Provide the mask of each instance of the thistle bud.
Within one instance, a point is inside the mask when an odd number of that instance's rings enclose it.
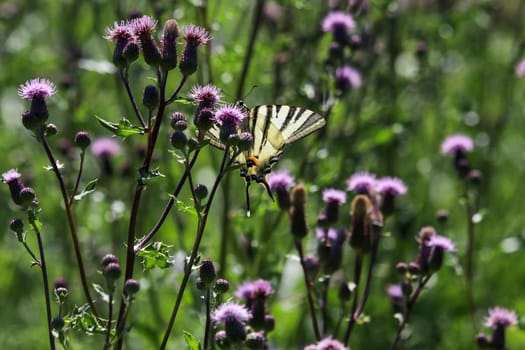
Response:
[[[58,129],[56,125],[51,123],[50,123],[45,126],[45,132],[46,136],[53,136],[57,134],[58,133]]]
[[[179,35],[179,27],[177,21],[173,19],[170,19],[164,24],[163,35],[161,42],[161,54],[162,56],[161,67],[164,71],[168,71],[175,68],[177,64],[177,58],[176,41]]]
[[[289,213],[290,219],[290,229],[293,236],[297,239],[301,239],[305,237],[308,233],[308,229],[306,221],[305,205],[306,197],[306,191],[303,185],[298,185],[293,188],[291,195],[292,201],[292,206]]]
[[[35,96],[31,101],[30,112],[40,123],[43,123],[47,121],[49,114],[47,107],[44,97],[39,96]]]
[[[89,133],[85,131],[79,131],[75,136],[74,141],[75,145],[84,150],[91,144],[91,139]]]
[[[215,282],[214,287],[214,291],[219,294],[222,294],[228,291],[229,289],[229,282],[225,279],[217,279]]]
[[[208,190],[206,186],[202,184],[199,184],[195,186],[194,191],[197,198],[201,200],[205,198],[208,194]]]
[[[16,219],[11,220],[10,225],[10,229],[14,232],[18,234],[22,234],[24,229],[24,225],[22,220],[18,218],[14,218]]]
[[[350,214],[352,217],[352,221],[349,239],[350,246],[364,253],[370,252],[372,241],[372,226],[370,218],[372,208],[372,204],[369,198],[365,195],[357,195],[352,202]]]
[[[105,268],[111,263],[117,263],[118,261],[117,257],[115,255],[111,254],[106,254],[102,259],[101,263],[104,268]]]
[[[127,279],[124,285],[124,293],[129,296],[131,296],[137,293],[140,289],[140,282],[134,279]]]
[[[20,195],[19,193],[21,204],[24,207],[28,207],[32,205],[36,199],[36,194],[34,190],[30,187],[25,187],[20,190]]]
[[[180,131],[181,130],[177,130],[172,133],[171,139],[171,143],[174,148],[177,149],[183,150],[185,147],[188,141],[187,137],[184,132]]]
[[[147,85],[144,90],[143,95],[142,101],[144,106],[146,106],[149,110],[153,110],[158,106],[159,102],[159,93],[156,87],[152,85]]]
[[[132,63],[137,60],[140,54],[140,49],[139,44],[134,40],[130,40],[124,47],[122,51],[122,57],[125,61],[125,66],[128,65],[128,66]]]
[[[21,117],[22,123],[25,128],[29,130],[34,130],[38,128],[42,123],[37,117],[37,116],[29,111],[24,111],[26,112],[23,112]]]
[[[184,131],[187,127],[187,123],[186,118],[184,114],[180,112],[175,112],[171,115],[170,120],[170,124],[173,129],[176,130]]]
[[[213,126],[214,118],[214,114],[211,108],[203,108],[199,109],[194,119],[194,123],[195,125],[199,130],[204,132],[208,130]]]
[[[211,285],[215,280],[217,275],[216,274],[215,268],[213,263],[211,259],[205,258],[201,263],[199,270],[199,275],[203,282],[207,287]]]
[[[120,276],[122,271],[120,265],[116,262],[110,262],[104,269],[103,273],[109,283],[111,283],[118,279]]]
[[[59,331],[64,327],[65,323],[64,319],[62,317],[58,316],[58,317],[53,318],[51,322],[51,328],[54,330]]]

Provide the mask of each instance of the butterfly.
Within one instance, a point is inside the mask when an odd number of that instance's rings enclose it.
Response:
[[[286,145],[293,143],[318,130],[326,125],[326,121],[323,116],[309,109],[285,105],[261,105],[249,108],[242,102],[236,103],[247,112],[248,117],[244,119],[240,126],[240,132],[249,132],[253,137],[253,142],[251,148],[236,155],[234,161],[240,168],[240,174],[246,181],[247,212],[249,217],[250,210],[249,201],[249,188],[251,181],[263,184],[273,201],[273,197],[267,181],[267,176],[271,171],[272,166],[276,164],[283,152]],[[211,145],[223,150],[227,147],[220,141],[219,132],[219,126],[215,125],[206,133],[205,137]],[[232,155],[234,150],[230,150]]]

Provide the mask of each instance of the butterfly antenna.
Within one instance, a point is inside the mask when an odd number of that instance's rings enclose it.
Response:
[[[247,217],[249,217],[251,216],[250,203],[249,191],[250,181],[246,181],[246,188],[245,186],[246,192],[246,197],[247,213],[246,212]]]

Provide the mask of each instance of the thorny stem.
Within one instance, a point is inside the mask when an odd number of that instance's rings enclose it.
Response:
[[[423,289],[430,279],[432,275],[420,278],[418,285],[416,289],[409,299],[407,300],[405,310],[404,310],[402,319],[399,325],[394,339],[389,349],[391,350],[395,350],[400,339],[402,331],[408,322],[409,317],[414,305],[416,301]]]
[[[113,294],[115,293],[111,292],[109,296],[108,314],[108,318],[106,326],[106,335],[105,339],[104,350],[109,348],[111,344],[110,342],[111,328],[112,317],[113,309]]]
[[[311,283],[308,277],[307,272],[304,261],[304,254],[301,241],[297,239],[293,239],[300,259],[300,262],[303,272],[304,279],[307,290],[307,297],[310,311],[311,315],[312,323],[313,328],[316,339],[319,341],[321,338],[313,300],[311,291],[312,287]]]
[[[50,162],[56,177],[58,181],[66,212],[72,240],[80,276],[83,291],[91,310],[96,318],[99,318],[92,298],[90,294],[89,288],[83,261],[75,223],[64,181],[62,177],[59,169],[48,143],[43,130],[41,130],[39,135],[44,147],[45,152]]]
[[[74,187],[69,199],[69,206],[72,206],[74,202],[74,198],[78,190],[78,188],[80,181],[83,169],[84,162],[85,156],[85,152],[86,151],[82,150],[80,156],[80,163],[78,172]]]
[[[224,154],[218,175],[213,186],[207,201],[203,214],[199,219],[196,236],[189,259],[187,261],[183,278],[181,282],[174,306],[160,348],[162,350],[166,348],[169,337],[178,313],[187,284],[191,275],[193,265],[197,256],[206,225],[209,212],[213,199],[223,176],[224,176],[229,153],[229,148],[227,147]]]
[[[47,268],[46,264],[43,244],[40,231],[38,227],[35,223],[34,218],[31,218],[32,214],[29,214],[31,224],[35,232],[37,237],[40,259],[40,263],[38,264],[41,270],[42,274],[43,284],[45,297],[46,311],[50,349],[53,350],[55,349],[55,344],[54,337],[52,333],[51,316],[51,306],[49,285],[48,283]]]
[[[128,70],[126,69],[119,69],[119,74],[124,85],[130,101],[131,101],[134,111],[142,127],[145,129],[150,126],[146,125],[141,113],[138,107],[130,87],[129,85],[128,76]]]

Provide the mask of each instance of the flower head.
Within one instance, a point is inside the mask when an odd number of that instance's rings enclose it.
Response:
[[[240,285],[235,293],[235,297],[242,299],[254,299],[259,297],[266,298],[273,294],[273,289],[271,285],[268,281],[261,279],[256,280],[244,282]]]
[[[348,350],[348,348],[344,346],[344,344],[337,340],[331,338],[331,337],[327,337],[321,340],[316,344],[309,345],[304,348],[304,350]]]
[[[215,114],[215,119],[218,124],[222,125],[226,124],[231,125],[238,127],[246,117],[245,113],[242,109],[235,105],[225,105],[218,109]]]
[[[157,21],[152,19],[150,16],[145,15],[141,17],[133,19],[129,24],[129,26],[133,33],[134,33],[138,36],[152,33],[155,29],[157,22]]]
[[[376,181],[376,175],[366,172],[359,172],[352,175],[347,181],[347,190],[360,193],[367,192],[371,190],[375,187]]]
[[[92,143],[91,148],[93,154],[98,157],[105,157],[112,156],[120,154],[121,150],[120,143],[116,140],[112,138],[107,137],[103,137],[96,140]]]
[[[41,99],[52,96],[56,93],[56,88],[54,84],[50,81],[46,79],[40,78],[29,80],[20,86],[18,90],[18,95],[22,98],[26,99],[31,100],[35,98],[41,98]]]
[[[495,307],[489,310],[489,315],[485,318],[484,326],[489,327],[495,329],[501,327],[505,328],[518,324],[518,318],[516,312],[499,307]]]
[[[403,292],[400,284],[390,284],[389,286],[388,284],[386,291],[388,296],[393,299],[400,299],[404,298]]]
[[[349,66],[344,66],[336,69],[335,74],[335,84],[338,89],[342,91],[345,91],[351,88],[357,88],[362,85],[362,81],[361,74],[355,69]]]
[[[195,100],[199,102],[199,106],[210,108],[212,107],[221,100],[222,95],[218,88],[212,84],[208,84],[203,86],[194,86],[190,91],[189,96]]]
[[[120,23],[114,21],[114,26],[106,28],[107,35],[103,38],[115,42],[122,40],[129,41],[133,36],[133,31],[130,23],[125,21],[121,21]]]
[[[524,77],[525,77],[525,59],[522,59],[516,66],[515,71],[516,75],[521,78]]]
[[[324,32],[334,32],[342,30],[347,31],[351,30],[355,27],[355,23],[351,15],[340,11],[336,11],[330,13],[323,19],[321,27]]]
[[[322,193],[323,201],[327,203],[331,202],[335,202],[339,205],[346,203],[346,193],[343,191],[335,189],[330,188],[328,189],[324,189]]]
[[[211,41],[211,37],[209,33],[206,29],[191,24],[183,28],[183,37],[186,41],[196,43],[197,45],[202,44],[206,44],[210,39]]]
[[[288,170],[278,170],[273,172],[268,175],[268,184],[272,192],[273,192],[279,189],[287,190],[295,185],[295,180]]]
[[[7,184],[15,182],[17,182],[21,176],[21,175],[18,171],[14,169],[10,169],[10,170],[2,174],[2,178],[3,182]]]
[[[332,228],[327,229],[319,228],[320,227],[316,228],[316,238],[319,240],[324,240],[325,238],[329,241],[334,242],[340,238],[340,234],[338,229]]]
[[[429,247],[435,247],[443,249],[445,251],[455,251],[455,245],[453,241],[446,237],[435,234],[425,241],[425,244]]]
[[[444,154],[454,155],[459,152],[464,153],[469,152],[473,150],[474,146],[473,140],[469,137],[465,135],[461,134],[454,134],[449,136],[445,139],[441,145],[441,153]]]
[[[384,177],[377,180],[375,186],[376,190],[382,194],[389,194],[395,196],[399,196],[405,194],[407,191],[407,187],[401,179],[393,177]]]
[[[222,304],[216,309],[214,311],[211,316],[212,320],[215,324],[224,324],[229,321],[233,320],[239,323],[244,323],[249,320],[252,316],[250,312],[243,306],[239,304],[232,302],[227,302]]]

